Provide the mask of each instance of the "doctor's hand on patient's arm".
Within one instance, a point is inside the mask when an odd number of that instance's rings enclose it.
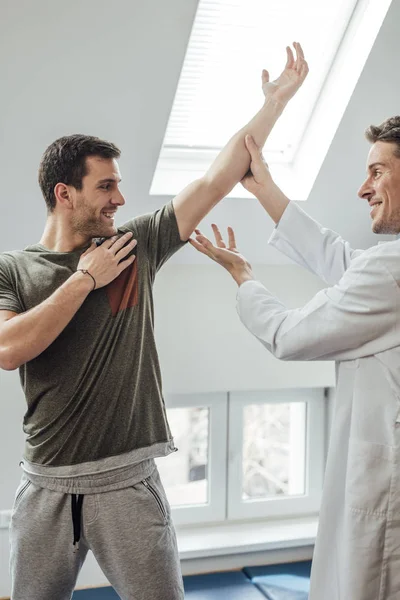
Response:
[[[188,240],[194,248],[207,256],[222,266],[228,271],[239,286],[246,281],[255,280],[251,266],[244,256],[240,254],[236,246],[235,235],[232,228],[228,226],[228,246],[224,241],[218,227],[214,223],[212,226],[215,238],[216,246],[196,228],[195,232],[197,238]]]
[[[271,174],[260,149],[256,144],[252,136],[246,134],[245,141],[246,146],[251,158],[250,168],[241,182],[244,188],[254,195],[259,201],[275,223],[278,223],[290,201],[275,183],[272,178]]]

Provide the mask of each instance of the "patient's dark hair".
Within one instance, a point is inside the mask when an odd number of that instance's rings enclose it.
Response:
[[[106,159],[118,159],[121,153],[118,147],[111,143],[93,136],[74,134],[76,135],[65,136],[56,140],[46,149],[41,160],[38,176],[39,182],[47,207],[49,213],[53,212],[56,205],[56,201],[54,190],[57,183],[62,183],[73,186],[78,190],[82,190],[82,181],[84,176],[88,174],[86,162],[86,158],[92,156],[96,156]]]
[[[396,157],[400,158],[400,116],[395,116],[385,120],[381,125],[377,126],[372,125],[365,131],[365,135],[368,141],[372,143],[378,142],[378,141],[395,143],[396,147],[394,153]]]

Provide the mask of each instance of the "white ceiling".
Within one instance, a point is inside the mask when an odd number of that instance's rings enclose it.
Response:
[[[0,163],[2,167],[2,233],[0,251],[23,247],[40,238],[45,217],[44,205],[36,180],[37,168],[42,152],[49,143],[61,135],[78,132],[93,134],[114,141],[123,151],[120,163],[127,204],[120,212],[120,223],[134,215],[155,209],[170,198],[149,196],[149,190],[160,150],[198,0],[113,0],[68,0],[0,0],[0,79],[3,85],[0,100]],[[392,4],[327,156],[309,199],[301,206],[325,225],[338,231],[355,246],[368,247],[379,239],[371,233],[367,204],[357,198],[356,191],[363,180],[368,145],[363,136],[364,128],[399,112],[400,83],[398,73],[400,0],[393,0]],[[234,226],[243,251],[253,263],[279,263],[282,259],[265,244],[273,225],[255,200],[226,199],[205,222],[203,228],[207,233],[210,222]],[[205,260],[189,246],[172,258],[173,262],[196,263]],[[306,50],[308,40],[301,40]]]

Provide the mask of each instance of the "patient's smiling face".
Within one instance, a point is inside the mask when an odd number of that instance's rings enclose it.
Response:
[[[368,175],[366,180],[361,187],[358,192],[359,197],[367,200],[371,209],[372,227],[373,233],[388,234],[396,234],[400,232],[400,162],[399,149],[396,143],[377,141],[372,147],[369,153],[367,163],[367,171]]]
[[[117,230],[114,223],[116,211],[126,202],[119,188],[121,177],[118,164],[115,159],[105,159],[95,156],[86,158],[86,166],[87,172],[82,181],[82,189],[77,191],[74,187],[74,209],[71,221],[71,225],[75,233],[85,236],[89,239],[93,237],[109,237],[115,234]]]

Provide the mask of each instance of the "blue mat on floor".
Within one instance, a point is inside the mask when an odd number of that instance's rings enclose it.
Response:
[[[189,576],[184,576],[185,600],[266,600],[307,600],[308,596],[311,561],[281,565],[275,565],[247,567],[240,571],[205,574]],[[119,600],[119,597],[112,587],[97,588],[75,591],[71,600]]]
[[[261,581],[253,580],[255,587],[261,591],[265,598],[269,600],[308,600],[309,594],[309,582],[306,589],[301,589],[304,585],[299,586],[299,581],[293,581],[283,580],[274,582],[266,578],[266,581]]]
[[[275,575],[288,574],[295,575],[302,577],[310,578],[311,568],[311,561],[302,561],[298,562],[282,564],[269,565],[246,567],[242,569],[249,579],[253,579],[255,577],[266,575]]]
[[[293,563],[282,565],[274,565],[251,567],[247,567],[242,571],[250,578],[252,582],[263,594],[269,600],[307,600],[309,595],[311,564],[310,560],[305,562]]]
[[[242,572],[224,572],[189,576],[183,577],[185,590],[185,600],[264,600],[264,596],[262,592],[256,588]],[[71,600],[119,600],[117,593],[110,587],[105,587],[101,588],[75,591]]]
[[[245,575],[241,572],[225,572],[221,573],[217,573],[189,576],[184,576],[185,600],[261,600],[265,597],[261,591],[257,589]]]
[[[82,590],[78,590],[73,593],[72,600],[120,600],[120,598],[112,587],[101,587],[99,588],[88,589]]]

